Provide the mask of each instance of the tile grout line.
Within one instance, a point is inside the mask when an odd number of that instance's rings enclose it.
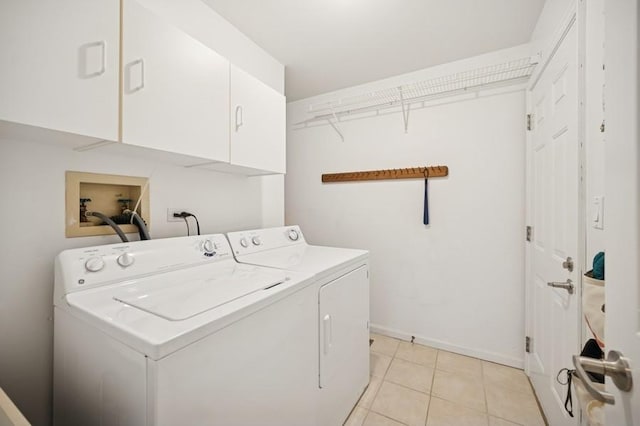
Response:
[[[381,413],[371,410],[369,410],[369,412],[373,412],[375,414],[385,418],[391,420],[396,423],[400,424],[404,426],[408,426],[407,424],[402,422],[398,420]],[[365,419],[366,421],[366,416]],[[368,417],[368,414],[367,415]]]
[[[384,382],[384,379],[390,366],[392,362],[395,357],[395,353],[397,352],[397,347],[393,357],[391,357],[391,360],[384,373],[380,379],[381,382],[380,385],[376,391],[373,395],[371,399],[371,404],[369,408],[366,408],[367,412],[366,416],[363,420],[363,425],[372,410],[373,405]],[[374,352],[377,353],[379,352],[372,351],[370,348],[370,352]],[[381,413],[378,413],[374,411],[374,413],[379,414]],[[370,375],[370,379],[371,381],[371,377]],[[398,346],[399,348],[399,343]]]
[[[487,406],[487,416],[489,422],[491,417],[492,417],[509,422],[515,424],[519,426],[525,426],[520,423],[518,423],[514,421],[497,415],[493,415],[489,413],[488,400],[486,394],[486,389],[485,384],[486,384],[484,372],[485,366],[484,368],[485,363],[481,360],[482,379],[483,383],[483,387],[485,390],[485,402]],[[519,392],[518,390],[514,389],[506,389],[512,391]]]
[[[485,406],[487,418],[487,424],[489,424],[490,418],[489,407],[486,388],[486,383],[484,371],[484,364],[481,360],[480,364],[481,368],[482,387],[483,389]]]
[[[388,382],[385,380],[393,362],[396,359],[416,365],[431,368],[420,364],[400,358],[396,357],[398,351],[400,346],[400,343],[405,341],[398,339],[394,339],[399,341],[390,362],[381,378],[381,383],[373,398],[371,408],[368,409],[368,413],[365,417],[365,422],[370,412],[371,412],[406,426],[406,423],[404,423],[387,415],[378,412],[372,409],[374,403],[380,390],[385,382],[407,389],[412,391],[421,393],[429,396],[429,402],[427,405],[427,416],[431,398],[431,392],[427,393],[390,381]],[[435,363],[432,371],[434,371],[434,375],[432,375],[432,386],[435,375]],[[378,352],[372,350],[372,352],[383,355],[387,355],[386,354]],[[436,365],[437,363],[437,357],[439,352],[436,348]],[[414,343],[410,342],[406,342],[413,345]],[[427,420],[425,416],[425,425]]]
[[[402,425],[407,426],[406,424],[396,419],[390,417],[382,413],[377,412],[372,409],[376,399],[382,387],[385,382],[385,378],[390,368],[391,364],[395,358],[395,354],[397,351],[397,347],[395,353],[394,351],[394,356],[392,356],[388,366],[384,373],[382,377],[380,377],[381,383],[372,399],[371,407],[368,410],[368,412],[363,421],[363,425],[364,423],[371,412],[391,420]],[[393,383],[392,381],[388,383]]]
[[[391,357],[391,361],[385,370],[384,375],[380,378],[382,383],[386,382],[393,384],[406,389],[425,394],[429,396],[429,402],[427,405],[427,415],[425,421],[425,426],[428,421],[430,407],[433,397],[433,388],[435,381],[435,372],[440,371],[447,373],[454,374],[456,373],[445,370],[438,369],[438,359],[442,350],[424,346],[436,350],[436,359],[433,368],[433,373],[431,383],[431,387],[429,392],[423,392],[395,382],[385,380],[392,364],[395,359],[415,365],[430,368],[432,367],[423,364],[397,357],[397,355],[401,342],[405,342],[404,340],[391,338],[400,341]],[[489,414],[489,408],[486,388],[485,364],[484,360],[474,357],[470,357],[480,361],[480,366],[484,400],[486,409],[484,412],[475,408],[467,407],[469,409],[485,414],[488,423],[491,417],[507,421],[519,426],[523,425],[514,421],[495,415]],[[368,411],[372,411],[376,414],[402,424],[405,424],[398,420],[373,410],[369,409]],[[523,394],[527,393],[519,389],[512,388],[508,390]],[[452,401],[438,397],[439,398],[457,405],[457,401]],[[382,384],[373,398],[375,399],[382,386]],[[384,353],[373,351],[378,354],[390,356]],[[534,391],[534,398],[540,406]],[[406,340],[406,343],[416,344]],[[543,421],[547,422],[543,414]],[[531,386],[530,380],[529,385]]]
[[[425,426],[426,426],[428,422],[430,406],[433,398],[433,387],[434,385],[438,362],[438,358],[440,354],[440,350],[437,350],[436,354],[436,358],[433,370],[433,372],[430,389],[429,397],[429,401],[427,405],[427,410],[425,420]]]

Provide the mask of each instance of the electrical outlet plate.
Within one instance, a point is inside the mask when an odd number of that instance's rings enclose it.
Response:
[[[183,222],[184,220],[183,218],[179,217],[173,217],[174,213],[178,213],[189,211],[189,209],[183,208],[168,208],[167,211],[167,222]]]

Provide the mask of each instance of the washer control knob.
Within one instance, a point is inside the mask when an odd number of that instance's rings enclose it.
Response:
[[[253,245],[257,246],[261,245],[261,240],[259,236],[254,236],[253,238],[252,236],[252,241]]]
[[[213,241],[209,239],[208,239],[204,241],[202,245],[202,248],[205,252],[206,253],[210,254],[214,252],[216,247]]]
[[[135,262],[135,258],[134,257],[131,253],[126,252],[124,253],[123,253],[117,257],[117,262],[120,266],[125,268],[131,266]]]
[[[246,238],[242,237],[244,238],[241,238],[239,242],[242,247],[246,248],[248,247],[248,243],[246,239]]]
[[[90,272],[98,272],[104,268],[105,264],[105,263],[102,257],[98,256],[93,256],[86,260],[85,265],[86,270]]]
[[[288,236],[291,241],[297,241],[299,238],[299,234],[295,229],[291,229],[288,233]]]

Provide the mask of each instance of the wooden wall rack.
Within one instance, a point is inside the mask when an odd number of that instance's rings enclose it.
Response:
[[[429,167],[421,167],[397,169],[385,169],[365,171],[349,172],[326,174],[322,174],[322,183],[328,183],[354,181],[383,180],[398,179],[411,179],[422,178],[420,179],[439,177],[444,177],[448,176],[448,166],[431,166]]]

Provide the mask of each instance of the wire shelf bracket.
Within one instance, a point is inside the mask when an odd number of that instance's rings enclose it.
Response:
[[[331,112],[333,117],[335,121],[335,123],[331,121],[331,117],[328,117],[327,120],[328,122],[332,127],[338,134],[341,139],[342,142],[344,142],[344,136],[339,126],[339,119],[332,107]]]
[[[313,116],[294,125],[308,128],[309,124],[327,122],[338,134],[342,141],[346,140],[339,124],[342,117],[353,117],[369,112],[375,111],[377,116],[382,111],[395,108],[399,109],[402,115],[405,133],[408,133],[409,118],[412,105],[418,104],[418,107],[425,107],[425,102],[447,97],[476,92],[492,88],[514,85],[527,82],[532,74],[538,62],[538,57],[527,57],[507,62],[464,71],[453,74],[416,82],[394,87],[310,105],[308,111]]]
[[[401,85],[398,89],[400,99],[402,108],[402,113],[404,125],[404,130],[406,135],[408,132],[408,126],[410,107],[411,104],[407,104],[405,101],[403,94],[403,89]]]

